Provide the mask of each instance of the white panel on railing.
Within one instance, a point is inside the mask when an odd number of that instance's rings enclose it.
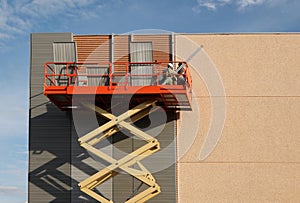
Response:
[[[152,42],[131,42],[130,45],[130,61],[133,62],[153,62],[153,53]],[[139,64],[141,65],[132,65],[130,66],[131,74],[131,85],[134,86],[148,86],[152,85],[153,77],[151,76],[138,76],[147,74],[148,75],[152,75],[153,73],[153,65]]]
[[[75,42],[56,42],[54,43],[53,43],[54,61],[57,62],[75,62],[77,61],[76,52],[76,47]]]
[[[76,52],[76,46],[75,42],[54,42],[53,45],[53,54],[54,62],[75,62],[77,61]],[[67,76],[57,76],[56,79],[59,86],[64,86],[68,84],[68,80]],[[55,65],[55,73],[58,74],[66,74],[66,66],[64,65]],[[71,68],[67,71],[70,73],[74,73],[74,69]]]

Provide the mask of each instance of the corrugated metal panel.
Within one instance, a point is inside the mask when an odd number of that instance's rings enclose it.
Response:
[[[77,60],[76,53],[76,49],[75,42],[54,42],[53,45],[53,51],[54,61],[57,62],[76,62]]]
[[[130,45],[130,61],[133,62],[152,62],[153,60],[153,55],[152,42],[131,42]]]
[[[30,203],[53,202],[70,202],[71,192],[70,194],[71,186],[70,153],[70,131],[71,123],[68,115],[60,110],[52,104],[49,101],[43,94],[43,76],[44,72],[43,65],[46,61],[53,61],[53,42],[58,41],[72,41],[72,33],[40,34],[36,33],[31,35],[31,54],[30,77],[30,112],[29,135],[29,174],[28,197]]]
[[[103,165],[93,160],[86,151],[78,145],[76,132],[72,132],[72,122],[69,114],[60,110],[50,102],[43,94],[43,85],[44,63],[48,61],[54,61],[54,57],[53,42],[72,42],[72,33],[62,33],[52,34],[31,34],[31,56],[30,89],[30,113],[29,136],[29,173],[28,196],[30,203],[53,202],[96,202],[94,199],[86,195],[79,190],[78,183],[84,178],[96,172],[99,168],[103,168]],[[111,182],[108,182],[101,186],[101,191],[109,195],[111,194]],[[62,57],[62,60],[67,60]]]
[[[110,48],[111,43],[111,39],[110,35],[75,35],[74,38],[75,43],[76,41],[78,60],[78,62],[96,62],[94,63],[103,62],[110,62],[111,60],[111,54],[110,56],[111,50],[111,46]]]
[[[112,186],[113,192],[113,201],[116,202],[125,202],[133,191],[133,183],[134,179],[129,175],[124,173],[123,174],[119,174],[113,178],[113,188]],[[128,154],[132,152],[133,150],[133,139],[129,138],[124,134],[120,132],[113,136],[113,143],[114,147],[124,153],[124,154],[120,154],[117,150],[113,149],[113,154],[114,158],[119,159],[120,159],[125,156],[125,153]]]
[[[104,76],[103,77],[95,76],[88,76],[87,78],[88,82],[87,85],[90,86],[103,86],[108,85],[108,78]],[[87,74],[91,75],[104,74],[108,74],[109,72],[109,66],[91,66],[87,68]]]
[[[72,180],[72,203],[93,202],[98,202],[82,192],[78,186],[78,182],[80,182],[91,176],[106,167],[108,163],[105,163],[96,156],[91,154],[86,150],[80,146],[77,139],[87,133],[93,130],[98,127],[98,124],[103,124],[108,121],[102,118],[104,117],[97,117],[98,123],[95,123],[91,120],[91,114],[94,114],[94,112],[80,110],[80,113],[78,113],[79,119],[78,116],[76,120],[73,124],[72,135],[72,156],[71,158],[72,162],[71,169],[73,182]],[[112,199],[112,178],[96,188],[103,195],[107,198]],[[112,146],[105,146],[105,151],[102,147],[101,151],[111,156],[112,156]],[[76,118],[77,113],[72,115]],[[95,159],[92,157],[96,157]],[[97,145],[94,146],[97,147]]]
[[[168,61],[172,60],[172,55],[171,44],[172,36],[170,35],[134,35],[134,42],[140,42],[151,41],[153,46],[153,60],[162,61]]]
[[[162,130],[157,136],[154,132],[152,135],[158,140],[160,144],[161,150],[156,153],[152,155],[151,161],[146,161],[147,164],[145,165],[150,171],[154,168],[158,168],[166,163],[174,163],[166,169],[153,173],[157,183],[161,186],[161,193],[157,196],[150,200],[149,203],[170,203],[176,202],[176,190],[177,186],[176,181],[176,137],[176,121],[177,117],[175,111],[167,111],[167,120],[165,124],[162,120],[161,112],[154,112],[151,116],[151,125],[159,128],[164,125]],[[146,116],[146,118],[135,124],[138,126],[144,128],[149,124],[150,120]],[[133,144],[135,149],[136,149],[145,143],[135,139]],[[140,181],[134,180],[134,188],[138,187]],[[168,148],[168,150],[165,149]]]
[[[130,36],[128,35],[114,35],[114,62],[129,62],[129,46]],[[126,71],[126,67],[123,65],[115,65],[114,67],[115,73],[125,73]]]
[[[133,62],[152,62],[153,60],[153,55],[152,42],[131,42],[130,45],[130,61]],[[149,74],[153,75],[153,65],[144,65],[140,64],[142,65],[132,65],[130,66],[131,74],[136,75]],[[151,85],[152,81],[152,76],[131,76],[131,85],[134,86],[147,86]]]
[[[94,63],[107,63],[111,61],[111,36],[109,35],[92,35],[88,36],[84,35],[77,35],[79,36],[74,36],[74,41],[76,42],[77,48],[77,52],[78,60],[79,62]],[[84,70],[86,71],[81,74],[105,74],[109,72],[109,67],[107,64],[107,66],[91,67],[86,69]],[[105,85],[108,81],[107,82],[107,78],[101,78],[92,76],[88,76],[90,77],[87,77],[87,84],[85,85],[92,86]]]
[[[53,45],[53,54],[54,62],[76,62],[76,47],[75,42],[54,42]],[[58,85],[67,85],[68,83],[68,77],[66,76],[58,76],[57,79]],[[55,71],[56,73],[65,74],[66,72],[66,66],[62,65],[55,65]],[[74,69],[69,69],[69,73],[73,73],[74,71]]]
[[[158,129],[162,127],[162,131],[155,135],[156,130],[152,130],[152,136],[154,136],[159,140],[161,149],[160,151],[150,156],[156,157],[148,161],[146,166],[151,172],[151,168],[158,168],[165,163],[175,163],[163,170],[153,173],[157,183],[161,186],[161,194],[146,202],[153,203],[175,203],[177,198],[176,191],[177,186],[176,181],[176,141],[173,142],[176,136],[176,111],[167,111],[167,122],[162,121],[161,116],[161,112],[152,112],[151,118],[152,126]],[[137,192],[136,189],[140,186],[140,181],[133,178],[127,174],[122,175],[118,175],[113,178],[113,198],[114,202],[125,202],[133,192],[141,193],[140,192],[147,188],[144,184]],[[121,133],[117,133],[113,139],[115,148],[123,152],[129,153],[137,149],[145,144],[145,142],[138,139],[132,139]],[[149,127],[149,117],[145,117],[134,124],[138,127],[142,129]],[[117,152],[113,150],[114,157],[121,158],[122,156]],[[168,147],[169,151],[164,149]],[[151,167],[148,166],[150,162]],[[144,161],[143,160],[140,162],[144,163]]]

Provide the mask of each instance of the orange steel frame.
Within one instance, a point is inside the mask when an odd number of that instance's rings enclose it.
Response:
[[[47,62],[44,66],[44,94],[52,100],[59,106],[59,105],[51,95],[88,95],[92,94],[97,95],[113,95],[117,94],[122,95],[128,95],[132,94],[139,95],[158,95],[164,101],[164,95],[170,94],[175,95],[185,95],[187,99],[185,106],[191,107],[192,80],[188,63],[181,61],[157,61],[155,62],[136,62],[92,63],[62,62]],[[185,85],[161,85],[158,80],[159,76],[163,74],[163,70],[167,68],[167,64],[171,63],[175,64],[180,62],[184,64],[186,68],[185,75]],[[80,86],[77,84],[78,80],[78,76],[91,77],[107,77],[109,82],[106,86]],[[137,77],[144,76],[155,78],[154,84],[147,86],[131,86],[128,78],[133,76]],[[154,74],[131,74],[129,68],[131,65],[152,65],[154,69]],[[110,73],[104,74],[78,74],[78,71],[87,67],[100,67],[108,69]],[[113,73],[113,65],[121,65],[125,67],[123,73]],[[56,78],[62,76],[67,77],[67,84],[59,86],[57,83]],[[56,73],[54,66],[64,66],[66,73],[62,74]],[[113,81],[115,76],[120,76],[125,78],[124,82],[117,83]],[[164,105],[166,106],[180,106],[176,101]],[[74,73],[69,73],[70,67],[76,67]],[[73,79],[73,85],[71,82]]]
[[[162,74],[162,69],[167,67],[161,64],[176,63],[182,62],[181,63],[185,64],[186,68],[185,79],[186,77],[186,84],[189,88],[191,90],[192,81],[190,71],[187,63],[183,61],[162,61],[158,62],[118,62],[110,63],[111,62],[104,63],[88,63],[66,62],[46,62],[44,66],[44,90],[46,94],[48,90],[54,90],[54,87],[58,87],[57,90],[62,89],[61,86],[56,85],[55,77],[64,76],[68,77],[68,82],[67,86],[71,86],[71,77],[75,78],[75,83],[76,85],[78,73],[75,70],[75,73],[69,73],[70,66],[80,69],[81,67],[92,66],[105,66],[109,67],[109,74],[80,74],[80,76],[84,76],[89,77],[87,76],[100,77],[109,77],[109,86],[97,86],[100,87],[106,87],[104,92],[100,92],[103,94],[110,94],[110,90],[114,90],[120,87],[120,85],[116,86],[113,81],[113,77],[118,76],[122,76],[126,78],[126,80],[123,86],[126,90],[130,86],[128,80],[129,76],[151,76],[156,78],[156,84],[148,87],[156,87],[159,86],[158,81],[158,76]],[[131,74],[129,70],[130,65],[153,65],[154,69],[154,74]],[[126,69],[125,73],[113,73],[112,70],[113,65],[125,65]],[[66,74],[57,74],[51,65],[61,65],[66,67]],[[152,92],[150,88],[149,94],[153,93],[157,93],[155,88],[154,88]],[[46,84],[48,80],[50,84]],[[50,74],[49,72],[50,69]]]

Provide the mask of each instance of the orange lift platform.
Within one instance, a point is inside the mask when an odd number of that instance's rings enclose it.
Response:
[[[108,180],[122,171],[141,181],[144,184],[149,188],[133,196],[125,203],[145,202],[152,198],[160,193],[160,187],[151,173],[142,165],[141,160],[161,149],[158,140],[150,135],[144,132],[132,124],[155,111],[160,106],[166,109],[181,110],[191,110],[192,86],[192,80],[188,63],[184,61],[170,61],[156,62],[94,63],[52,62],[45,63],[44,68],[44,94],[56,105],[62,110],[69,110],[73,108],[82,108],[93,111],[109,120],[108,122],[102,125],[83,136],[78,139],[80,146],[101,159],[109,163],[107,166],[85,180],[79,183],[79,189],[98,201],[104,203],[112,203],[113,201],[104,196],[95,189],[98,186]],[[118,132],[120,128],[125,128],[134,136],[145,141],[145,145],[132,152],[126,156],[118,160],[103,152],[94,146],[97,144]],[[129,104],[129,110],[125,112],[118,112],[118,115],[113,115],[111,109],[112,102]],[[94,98],[93,102],[90,101],[91,94]],[[135,164],[139,169],[133,168]]]
[[[83,101],[87,95],[95,95],[96,106],[109,107],[112,97],[118,95],[121,100],[130,99],[130,104],[134,105],[151,99],[157,100],[159,106],[170,108],[179,108],[182,110],[191,110],[191,101],[192,81],[189,68],[187,63],[182,61],[176,61],[172,62],[149,62],[105,63],[85,63],[63,62],[46,62],[44,68],[44,94],[55,104],[62,109],[72,108],[72,99],[75,94],[77,100],[81,97]],[[173,78],[177,78],[177,81],[184,80],[180,85],[179,82],[170,84],[163,82],[164,77],[170,77],[165,75],[169,63],[176,64],[182,64],[181,70],[185,70],[183,74],[179,74],[180,71],[173,70],[178,74],[172,74]],[[132,69],[151,69],[150,73],[142,74],[138,71],[133,72]],[[114,67],[123,70],[118,72],[113,72]]]

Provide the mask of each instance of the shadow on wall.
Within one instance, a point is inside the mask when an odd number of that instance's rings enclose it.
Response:
[[[78,184],[77,180],[71,178],[71,113],[63,112],[51,103],[47,103],[47,113],[35,117],[30,120],[30,131],[29,148],[30,152],[29,169],[29,202],[71,202],[71,192],[72,183]],[[77,151],[78,154],[72,154],[72,156],[80,159],[75,163],[81,163],[75,166],[87,174],[92,175],[98,171],[81,161],[89,157],[86,151],[83,148],[81,151]],[[93,202],[93,199],[86,195],[82,194],[79,198],[79,202],[84,201],[80,198]]]
[[[98,202],[80,191],[78,186],[79,180],[77,172],[73,173],[72,168],[75,169],[86,176],[90,176],[98,172],[102,167],[98,168],[96,164],[89,164],[90,156],[86,150],[80,147],[77,141],[77,135],[74,129],[71,112],[63,112],[51,103],[46,103],[47,113],[39,113],[40,108],[31,109],[31,114],[38,114],[30,120],[30,129],[29,148],[30,152],[29,159],[29,203],[39,202],[49,202],[53,203],[64,202]],[[166,170],[154,174],[161,186],[162,192],[158,197],[150,201],[153,202],[159,202],[162,200],[176,200],[176,187],[171,187],[167,184],[175,183],[176,175],[176,165],[174,164]],[[116,176],[112,182],[112,186],[115,190],[111,195],[116,202],[120,202],[125,195],[130,195],[136,188],[139,184],[133,178],[129,176],[125,179],[120,176]],[[111,144],[120,149],[130,152],[134,150],[143,143],[141,141],[130,139],[124,134],[119,132],[109,140]],[[167,123],[172,123],[172,125],[166,127],[164,132],[160,133],[156,138],[161,141],[161,147],[168,146],[174,137],[174,132],[177,115],[172,112],[167,114]],[[151,123],[148,117],[144,118],[134,124],[141,128],[145,128]],[[130,186],[127,191],[123,191],[122,184],[118,185],[120,181],[130,182]],[[107,120],[98,117],[98,123],[105,123]],[[175,160],[175,153],[170,158]],[[162,124],[158,122],[154,127]],[[166,131],[168,131],[168,135],[166,137]]]

